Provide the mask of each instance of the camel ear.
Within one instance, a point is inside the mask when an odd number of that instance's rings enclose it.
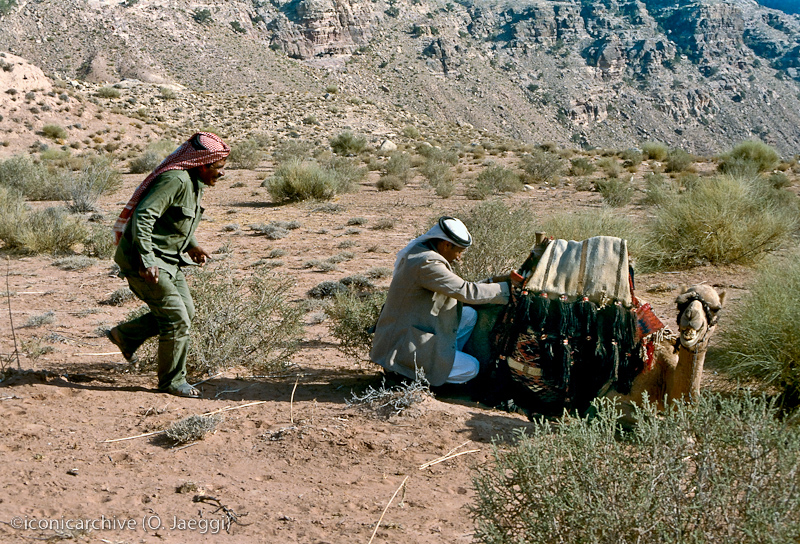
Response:
[[[724,301],[726,296],[726,291],[722,291],[718,293],[720,303],[720,307],[722,307],[724,305]]]

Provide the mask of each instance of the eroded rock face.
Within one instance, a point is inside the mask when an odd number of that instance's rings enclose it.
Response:
[[[41,69],[29,63],[24,59],[15,55],[5,52],[0,52],[0,88],[6,91],[13,89],[17,92],[22,93],[34,90],[49,90],[53,87],[50,79],[46,77]]]
[[[262,11],[260,15],[270,17],[266,27],[273,33],[271,40],[272,46],[282,48],[290,57],[304,59],[325,54],[346,54],[351,53],[368,42],[371,36],[371,24],[379,18],[371,2],[364,2],[345,0],[296,0],[280,5],[276,13],[269,10]]]

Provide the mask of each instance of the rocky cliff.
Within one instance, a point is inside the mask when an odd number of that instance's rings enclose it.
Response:
[[[24,56],[55,77],[110,81],[130,77],[156,82],[178,82],[194,88],[243,94],[258,91],[317,90],[329,84],[362,99],[395,104],[432,117],[534,142],[546,140],[585,146],[629,146],[654,139],[701,153],[714,153],[746,138],[761,138],[788,154],[800,153],[800,17],[762,7],[752,0],[374,0],[242,0],[193,2],[158,0],[65,0],[61,2],[19,2],[0,23],[0,49]]]

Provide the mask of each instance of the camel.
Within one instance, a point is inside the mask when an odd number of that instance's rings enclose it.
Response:
[[[663,409],[664,403],[679,400],[691,402],[699,398],[705,357],[710,340],[716,329],[718,314],[724,304],[725,291],[719,292],[707,284],[698,284],[685,289],[676,299],[678,314],[678,337],[665,333],[656,344],[652,369],[641,372],[634,380],[630,392],[626,395],[613,390],[606,393],[606,397],[617,400],[623,412],[623,421],[632,422],[633,404],[641,404],[645,393],[649,399]]]

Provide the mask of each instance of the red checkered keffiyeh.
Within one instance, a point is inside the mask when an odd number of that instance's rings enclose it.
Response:
[[[186,170],[203,165],[212,164],[228,156],[231,148],[215,134],[204,132],[198,132],[185,142],[171,154],[151,173],[145,179],[137,188],[130,200],[123,209],[113,227],[114,243],[118,244],[124,232],[125,227],[141,199],[146,193],[153,180],[163,172],[171,170]]]

